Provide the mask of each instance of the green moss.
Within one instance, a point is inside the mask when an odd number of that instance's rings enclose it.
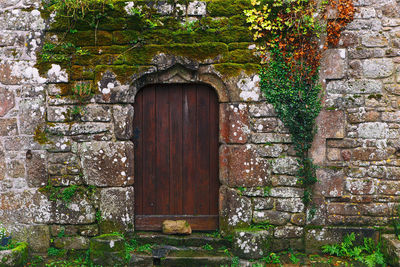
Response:
[[[238,49],[228,53],[224,58],[225,63],[226,62],[239,63],[253,63],[257,64],[260,60],[259,57],[255,56],[253,51],[252,51],[248,49]]]
[[[226,16],[231,16],[243,13],[243,10],[251,8],[251,5],[250,0],[214,0],[208,2],[207,8],[209,15],[213,17]]]
[[[100,232],[103,234],[111,234],[117,232],[124,232],[125,227],[121,224],[117,222],[113,221],[106,220],[102,220],[99,224]]]
[[[118,16],[115,17],[111,16],[107,16],[107,17],[101,20],[100,21],[98,25],[98,29],[101,30],[109,31],[120,30],[127,28],[128,22],[129,21],[125,18]]]
[[[72,66],[70,72],[70,76],[71,80],[93,80],[94,78],[94,71],[93,69],[89,67],[77,66]]]
[[[207,59],[211,59],[224,54],[228,52],[228,46],[223,43],[197,43],[195,44],[173,44],[165,47],[165,52],[176,55],[181,56],[187,57],[193,59],[202,61]]]
[[[240,49],[248,49],[249,46],[253,44],[254,43],[248,42],[232,42],[234,43],[229,43],[228,45],[229,51]]]
[[[242,71],[249,75],[256,73],[259,71],[260,65],[256,64],[247,64],[227,63],[223,63],[219,64],[215,64],[214,66],[217,71],[224,77],[228,78],[230,77],[234,77],[238,76],[241,72]]]
[[[95,85],[101,79],[103,75],[106,71],[110,71],[116,75],[116,79],[123,84],[127,83],[131,80],[133,75],[147,70],[152,67],[150,66],[142,66],[120,65],[116,65],[112,66],[106,65],[97,65],[95,69]]]
[[[79,31],[76,33],[69,33],[65,36],[64,41],[72,43],[76,46],[80,46],[107,45],[111,45],[112,43],[112,35],[110,32],[104,31]],[[62,36],[58,37],[62,39]]]
[[[140,33],[139,31],[131,30],[127,30],[123,31],[114,31],[113,34],[113,43],[118,45],[123,44],[129,44],[137,42],[139,39]]]
[[[18,246],[13,249],[12,248],[12,253],[17,259],[18,257],[18,262],[15,263],[19,266],[23,266],[25,264],[28,257],[28,244],[25,242],[21,242],[16,245]]]

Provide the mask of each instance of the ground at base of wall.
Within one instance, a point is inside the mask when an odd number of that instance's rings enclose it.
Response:
[[[160,261],[154,261],[152,256],[144,253],[138,254],[131,254],[132,258],[135,258],[136,262],[131,260],[130,263],[120,266],[207,266],[230,266],[245,267],[249,266],[254,267],[259,267],[263,266],[270,267],[280,266],[289,267],[305,266],[324,267],[328,267],[335,266],[339,267],[350,266],[367,266],[357,262],[351,261],[347,259],[336,257],[316,254],[308,255],[301,253],[295,252],[292,254],[288,252],[284,252],[275,254],[279,259],[279,263],[271,263],[276,261],[266,262],[261,260],[257,261],[253,261],[237,259],[230,257],[218,257],[215,252],[204,252],[186,251],[187,254],[192,254],[191,257],[173,253],[170,257],[161,258]],[[38,255],[31,257],[26,266],[45,267],[55,266],[59,267],[96,266],[86,259],[86,251],[77,253],[73,256],[62,258],[43,256]]]

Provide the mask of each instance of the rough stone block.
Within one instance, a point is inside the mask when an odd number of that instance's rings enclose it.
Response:
[[[24,177],[25,175],[25,163],[23,159],[14,158],[10,160],[8,160],[7,165],[7,176],[11,178],[15,178]]]
[[[1,87],[0,90],[0,117],[4,117],[10,110],[14,108],[15,104],[15,98],[13,93],[5,88]]]
[[[304,250],[304,246],[303,239],[299,238],[282,239],[278,239],[274,238],[272,244],[272,251],[275,252],[279,252],[286,251],[290,248],[296,251],[302,251]]]
[[[300,226],[304,226],[306,222],[306,214],[304,213],[295,213],[297,214],[293,214],[290,221],[292,224]]]
[[[363,36],[362,39],[362,44],[367,47],[386,47],[388,44],[388,39],[384,35],[376,33],[371,33],[373,34],[368,34]]]
[[[249,118],[248,107],[246,104],[224,104],[220,104],[220,142],[225,143],[246,143],[248,139],[250,132]]]
[[[193,16],[202,16],[206,15],[206,2],[200,1],[192,1],[194,2],[190,2],[187,8],[187,14]]]
[[[346,54],[346,50],[344,49],[330,49],[325,52],[321,61],[321,76],[325,79],[340,79],[344,77],[346,68],[346,60],[345,62]]]
[[[254,208],[254,210],[268,210],[273,208],[274,206],[274,200],[275,199],[267,197],[269,198],[254,198],[252,199]]]
[[[255,132],[263,133],[274,132],[276,129],[277,131],[278,123],[278,119],[276,118],[254,118],[256,119],[252,119],[252,130]]]
[[[262,186],[269,185],[271,174],[268,161],[265,159],[258,157],[255,147],[251,145],[226,146],[224,145],[220,147],[220,179],[222,183],[231,187],[236,187],[241,186],[245,187]]]
[[[267,158],[275,157],[275,158],[279,157],[284,150],[286,148],[282,145],[278,144],[273,144],[269,145],[258,145],[256,148],[257,154],[261,157],[269,157]]]
[[[268,133],[254,133],[251,135],[251,139],[252,143],[258,144],[273,143],[291,143],[291,136],[288,134]]]
[[[52,212],[51,214],[53,222],[59,224],[74,224],[72,225],[81,224],[89,224],[95,222],[96,219],[95,216],[96,211],[95,210],[92,201],[88,199],[88,197],[78,192],[74,195],[70,201],[70,203],[66,203],[60,200],[56,200],[53,204]]]
[[[274,237],[279,239],[282,238],[298,238],[302,236],[303,234],[303,227],[295,226],[279,226],[274,228]]]
[[[395,149],[393,148],[382,149],[372,148],[356,148],[355,150],[354,148],[352,155],[352,159],[358,160],[369,161],[374,161],[385,160],[389,158],[393,153],[394,155]]]
[[[38,192],[36,188],[31,190],[18,191],[12,192],[8,192],[0,193],[0,216],[2,219],[2,223],[14,223],[16,222],[24,224],[45,223],[49,223],[51,218],[51,203],[46,196]]]
[[[45,118],[45,106],[44,99],[41,95],[40,97],[26,99],[19,101],[19,113],[20,129],[20,133],[29,135],[33,135],[36,128],[39,123],[44,122]]]
[[[383,112],[382,115],[382,120],[386,122],[400,122],[400,111],[395,111],[397,112]]]
[[[316,121],[316,125],[318,125],[318,135],[319,135],[324,138],[336,138],[334,139],[344,138],[345,134],[345,125],[346,125],[344,112],[339,110],[331,111],[322,110]]]
[[[43,152],[34,151],[33,153],[32,151],[32,157],[26,159],[27,179],[28,185],[32,187],[40,187],[46,185],[48,178],[47,171],[46,158],[46,154],[47,153]]]
[[[276,210],[279,211],[291,212],[294,213],[303,212],[305,207],[301,198],[288,198],[286,199],[276,199]]]
[[[234,228],[243,227],[247,227],[250,225],[252,218],[252,204],[250,198],[245,197],[240,195],[236,190],[229,188],[223,185],[220,189],[219,205],[220,207],[220,225],[221,231],[225,234],[231,233]]]
[[[254,211],[253,218],[254,223],[267,222],[273,225],[284,225],[289,222],[290,218],[291,217],[289,213],[276,211],[270,210],[266,210],[262,211]]]
[[[171,220],[165,220],[162,225],[162,232],[165,234],[185,234],[187,235],[192,233],[192,230],[190,225],[187,221],[183,220],[179,220],[175,221]]]
[[[50,246],[50,231],[48,225],[29,225],[17,230],[13,232],[13,236],[16,240],[26,242],[29,244],[29,248],[32,252],[39,253],[47,253],[47,251]]]
[[[126,106],[118,105],[114,105],[113,108],[114,127],[115,135],[118,140],[131,140],[134,134],[134,131],[135,125],[133,125],[134,109],[132,105],[124,105]]]
[[[370,179],[355,179],[347,178],[345,182],[345,186],[346,190],[352,194],[357,195],[370,195],[375,193],[376,189],[376,183],[374,180]]]
[[[249,107],[249,112],[252,118],[253,117],[257,118],[260,117],[272,117],[276,116],[276,114],[272,104],[264,103],[258,103],[256,104],[250,104]]]
[[[270,190],[270,194],[268,194],[272,197],[289,198],[303,197],[304,189],[300,188],[288,187],[275,187]]]
[[[394,72],[394,64],[392,60],[393,59],[384,58],[382,59],[368,59],[363,62],[363,66],[364,74],[366,78],[385,78],[391,76]]]
[[[331,197],[341,197],[344,192],[344,172],[341,170],[321,169],[317,169],[316,174],[318,182],[316,184],[314,190],[314,195],[318,196]]]
[[[299,165],[298,166],[298,161],[294,158],[288,157],[284,157],[286,158],[278,158],[273,161],[271,165],[272,169],[272,172],[275,174],[281,174],[294,175],[297,173]]]
[[[119,266],[124,264],[125,258],[125,243],[124,238],[118,235],[112,235],[104,235],[93,238],[90,241],[90,257],[93,262],[97,265],[108,266]]]
[[[134,191],[133,187],[126,187],[124,188],[112,188],[102,189],[100,195],[100,209],[103,222],[101,227],[103,233],[107,232],[104,226],[104,223],[108,225],[111,231],[109,232],[120,231],[132,231],[134,226]]]
[[[389,129],[388,124],[379,122],[371,122],[367,123],[363,123],[359,125],[357,130],[359,139],[360,138],[371,139],[382,139],[387,138],[389,133]]]
[[[61,249],[74,250],[84,250],[89,249],[89,239],[86,237],[78,236],[74,236],[76,237],[63,237],[55,238],[53,243],[55,248]]]
[[[18,128],[17,121],[14,117],[13,119],[0,119],[0,136],[13,136],[18,135]]]
[[[78,150],[81,157],[81,165],[83,169],[84,177],[88,185],[93,185],[101,187],[112,186],[123,186],[132,185],[134,181],[134,171],[133,167],[134,161],[133,156],[134,158],[133,144],[130,142],[97,142],[95,141],[90,143],[84,143],[80,145]]]
[[[241,258],[246,259],[259,259],[269,254],[271,248],[272,242],[272,231],[266,231],[268,230],[260,231],[251,231],[253,232],[242,230],[237,230],[234,235],[233,242],[233,246],[234,254]]]
[[[400,182],[396,181],[380,181],[379,184],[378,188],[378,192],[380,195],[384,195],[399,196],[400,194]]]

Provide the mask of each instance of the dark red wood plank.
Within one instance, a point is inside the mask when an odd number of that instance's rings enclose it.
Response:
[[[183,185],[184,189],[183,200],[183,208],[184,214],[190,215],[194,214],[195,204],[195,193],[196,189],[195,178],[197,173],[196,148],[196,141],[197,125],[196,121],[197,115],[197,91],[195,87],[191,86],[186,88],[185,91],[183,105],[183,146],[184,144],[183,157],[184,160],[183,165],[183,178],[184,180]]]
[[[209,114],[210,134],[209,132],[210,140],[210,158],[209,173],[210,171],[209,180],[209,195],[210,215],[217,215],[218,213],[219,185],[220,187],[219,176],[219,107],[218,98],[216,92],[210,87],[210,98],[209,107],[210,111]]]
[[[156,145],[156,105],[155,101],[156,99],[155,90],[154,86],[149,88],[143,89],[143,132],[142,130],[143,138],[143,177],[143,214],[155,214],[156,210],[156,198],[157,200],[156,189],[157,180],[156,173],[156,156],[157,152]]]
[[[156,161],[154,162],[156,166],[156,175],[157,179],[156,186],[156,214],[169,214],[170,199],[169,196],[170,195],[169,188],[170,190],[169,164],[170,154],[169,149],[170,145],[169,130],[169,94],[170,88],[157,86],[156,91]]]
[[[197,92],[197,115],[196,119],[197,123],[197,129],[196,134],[197,138],[196,151],[196,157],[197,167],[195,185],[196,183],[196,201],[195,214],[204,215],[209,214],[209,177],[210,173],[209,169],[210,153],[210,123],[209,119],[210,115],[209,104],[209,88],[202,86],[196,86]]]
[[[135,169],[135,212],[138,214],[143,214],[143,170],[143,160],[142,153],[143,141],[142,136],[143,136],[142,132],[143,128],[143,92],[142,90],[137,93],[135,100],[134,109],[134,131],[135,161],[135,165],[134,163]]]
[[[183,214],[182,198],[183,198],[182,176],[182,172],[183,142],[183,135],[182,131],[183,127],[183,116],[182,112],[183,106],[183,89],[181,85],[176,85],[170,92],[170,111],[169,115],[170,127],[170,192],[170,214]]]

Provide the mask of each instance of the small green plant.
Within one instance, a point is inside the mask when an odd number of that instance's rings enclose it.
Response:
[[[67,205],[69,205],[72,199],[80,188],[76,185],[71,185],[67,187],[63,188],[53,186],[52,182],[49,180],[47,185],[39,189],[40,192],[47,193],[51,201],[55,201],[60,200]]]
[[[50,0],[45,3],[44,8],[47,10],[55,12],[60,16],[70,18],[74,21],[83,20],[91,11],[96,10],[103,12],[107,6],[113,8],[113,3],[114,5],[115,0]]]
[[[71,88],[72,94],[71,98],[77,100],[81,103],[85,102],[93,96],[93,89],[91,84],[87,83],[80,83]]]
[[[215,231],[211,233],[207,233],[206,236],[216,238],[222,238],[222,236],[219,230],[218,229],[216,230]]]
[[[214,249],[211,245],[207,243],[208,244],[206,244],[203,246],[201,247],[205,250],[209,250],[208,251],[214,250]]]
[[[60,238],[65,236],[65,229],[63,226],[60,231],[60,232],[56,235]]]
[[[152,245],[150,244],[145,244],[141,246],[138,246],[136,249],[137,252],[145,252],[150,254],[152,251]]]
[[[262,262],[263,261],[267,264],[281,264],[280,256],[275,253],[271,253],[267,256],[262,258]]]
[[[57,257],[65,255],[65,251],[66,252],[64,249],[58,249],[53,247],[49,247],[47,252],[48,256],[55,257]]]
[[[143,252],[149,254],[153,253],[152,252],[153,246],[150,244],[145,244],[140,246],[137,241],[136,239],[132,239],[128,242],[126,242],[126,247],[127,253],[132,252],[130,251]]]
[[[246,189],[245,187],[240,187],[236,188],[238,189],[240,195],[242,195]]]
[[[101,211],[99,210],[97,210],[95,215],[96,219],[97,224],[98,223],[101,223],[103,220],[101,213]]]
[[[264,197],[268,197],[270,195],[271,187],[267,186],[266,185],[263,189],[263,195]]]
[[[374,241],[370,238],[364,238],[363,245],[356,246],[352,243],[355,241],[355,233],[350,234],[345,236],[342,243],[338,244],[326,245],[322,247],[322,251],[325,253],[336,256],[349,258],[361,262],[365,264],[369,267],[374,267],[378,265],[385,265],[385,261],[384,256],[380,250],[380,242],[376,246]]]
[[[273,224],[272,226],[267,220],[266,222],[252,223],[249,227],[250,230],[268,230],[274,228]]]
[[[300,259],[299,259],[291,248],[289,248],[288,251],[288,256],[290,260],[293,264],[296,264],[300,262]]]

